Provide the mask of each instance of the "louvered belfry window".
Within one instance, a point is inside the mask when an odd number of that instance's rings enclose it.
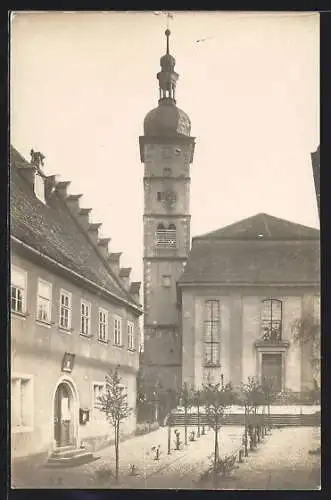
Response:
[[[164,224],[160,223],[157,228],[156,241],[157,247],[162,248],[176,248],[176,226],[173,224],[169,224],[168,228]]]

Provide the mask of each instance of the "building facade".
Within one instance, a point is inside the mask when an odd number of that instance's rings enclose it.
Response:
[[[156,75],[159,82],[159,96],[158,107],[148,113],[144,121],[144,135],[139,138],[141,160],[144,165],[144,340],[144,351],[141,357],[143,376],[148,387],[157,389],[157,393],[177,393],[181,385],[181,353],[180,311],[177,300],[177,283],[183,271],[190,249],[190,166],[193,160],[194,148],[194,138],[190,136],[191,126],[189,116],[176,106],[176,83],[179,75],[174,71],[175,59],[169,52],[169,41],[170,31],[166,30],[166,54],[160,59],[161,71]]]
[[[302,344],[295,340],[297,330],[310,319],[314,324],[318,324],[320,318],[319,234],[318,230],[296,224],[264,214],[259,214],[203,236],[193,238],[192,249],[184,272],[178,283],[182,313],[182,380],[199,388],[207,380],[219,380],[222,373],[225,380],[237,385],[253,376],[261,380],[265,377],[272,379],[275,390],[279,392],[290,390],[299,393],[314,387],[314,359],[320,356],[319,352],[314,351],[312,343]]]
[[[70,182],[58,182],[54,176],[45,177],[41,168],[42,158],[33,152],[31,163],[27,162],[13,147],[11,153],[11,413],[12,459],[38,453],[48,453],[67,446],[94,450],[113,440],[113,429],[97,407],[97,398],[104,388],[106,372],[118,366],[122,382],[128,393],[130,406],[135,410],[136,400],[136,377],[139,366],[138,351],[140,338],[139,319],[142,309],[139,303],[139,283],[129,283],[130,269],[120,268],[120,254],[108,253],[109,240],[98,237],[99,224],[90,223],[90,209],[81,208],[79,204],[80,195],[69,195],[67,189]],[[133,433],[135,427],[135,411],[122,427],[123,434]]]

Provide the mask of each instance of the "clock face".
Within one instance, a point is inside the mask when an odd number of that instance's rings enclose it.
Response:
[[[172,207],[175,205],[177,197],[175,192],[171,190],[169,190],[165,192],[164,197],[164,202],[167,207]]]

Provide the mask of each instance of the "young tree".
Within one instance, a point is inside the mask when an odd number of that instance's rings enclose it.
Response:
[[[133,409],[129,407],[127,399],[128,395],[124,387],[121,383],[121,378],[119,375],[119,366],[114,370],[105,375],[105,390],[103,394],[98,397],[98,408],[105,413],[107,419],[114,428],[115,438],[115,464],[116,469],[115,476],[117,482],[119,475],[119,455],[120,425],[123,420],[127,419],[130,414],[132,413]]]
[[[205,407],[206,416],[215,433],[214,450],[214,471],[216,472],[219,460],[219,449],[218,432],[220,428],[225,409],[233,404],[234,400],[234,392],[230,383],[224,385],[223,381],[220,383],[215,383],[209,382],[203,386],[203,400]]]
[[[268,426],[269,432],[271,428],[270,411],[270,407],[276,395],[276,391],[274,389],[273,384],[273,380],[269,377],[264,377],[262,381],[262,383],[261,387],[264,398],[264,404],[266,404],[268,409]]]
[[[293,324],[294,341],[302,346],[310,344],[311,345],[312,353],[310,360],[314,376],[314,381],[316,392],[319,392],[320,388],[320,323],[319,319],[310,314],[307,314],[301,318],[297,319]]]
[[[192,407],[193,399],[193,394],[191,389],[188,385],[187,383],[184,383],[180,393],[180,403],[184,408],[185,422],[184,420],[185,430],[185,445],[187,445],[187,420],[188,410]]]
[[[260,385],[255,377],[248,377],[248,380],[246,384],[241,384],[240,395],[241,393],[241,400],[243,401],[245,409],[245,454],[247,457],[248,450],[247,446],[248,442],[248,425],[249,415],[254,415],[254,439],[256,435],[256,428],[257,408],[263,403],[263,399],[262,389]]]
[[[193,404],[197,409],[197,437],[200,437],[200,417],[201,397],[201,390],[199,389],[195,389],[197,390],[193,390]]]

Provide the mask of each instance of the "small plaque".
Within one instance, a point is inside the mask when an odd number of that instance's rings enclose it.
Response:
[[[76,354],[69,353],[65,353],[62,362],[62,371],[70,373],[72,372],[74,363],[75,355]]]

